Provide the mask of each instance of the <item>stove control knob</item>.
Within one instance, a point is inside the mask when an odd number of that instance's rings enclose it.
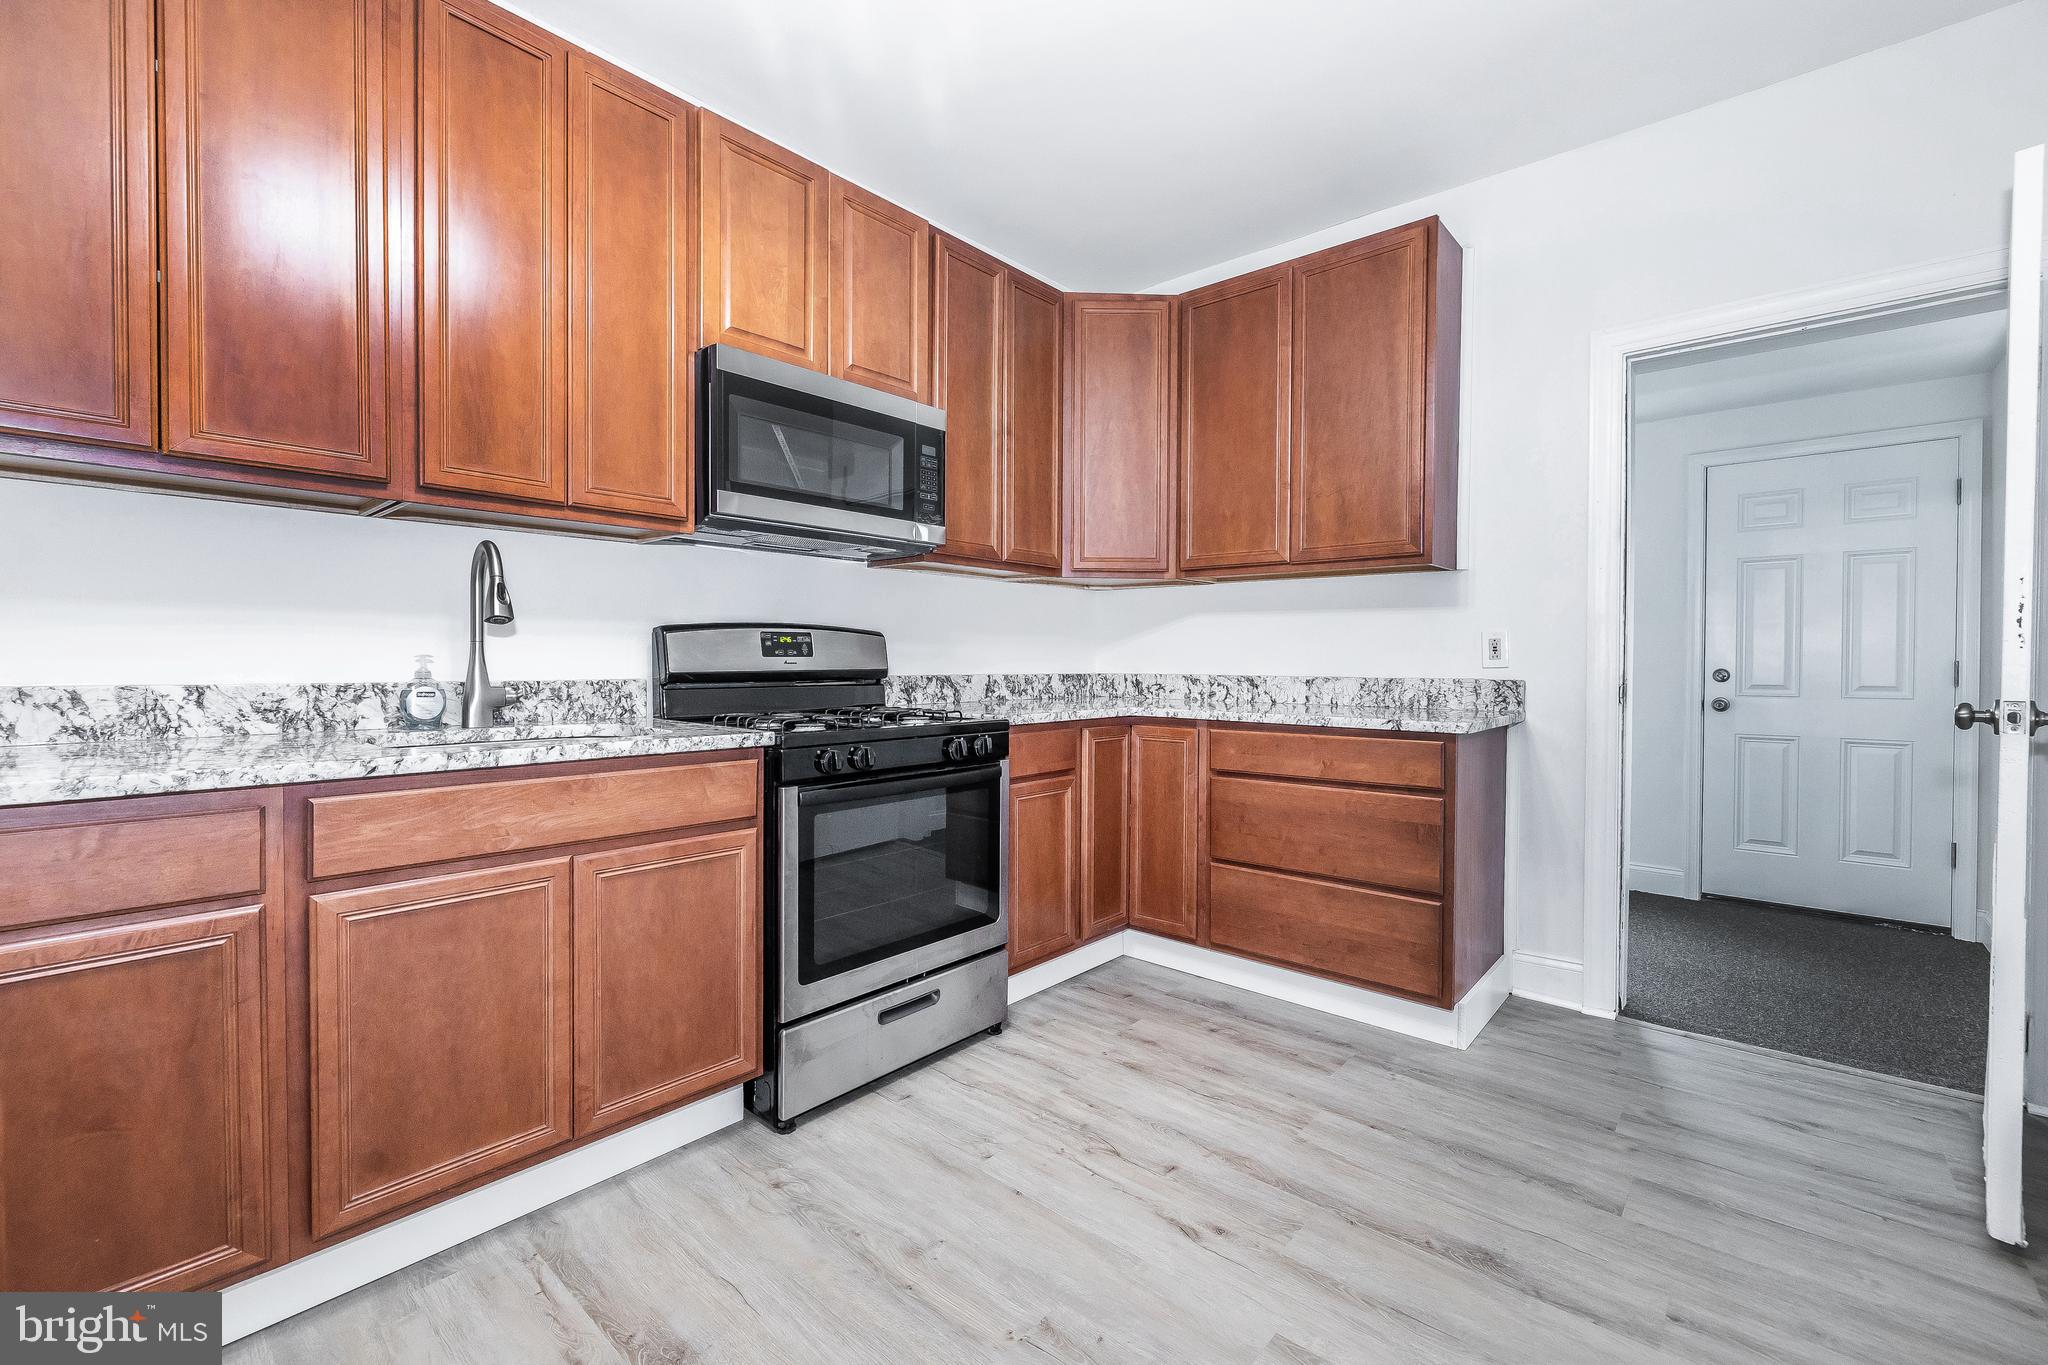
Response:
[[[874,757],[870,749],[863,745],[857,745],[848,750],[847,761],[851,769],[857,771],[866,771],[874,766]]]
[[[952,736],[945,739],[942,750],[945,758],[951,761],[962,761],[969,756],[969,743],[965,736]]]
[[[985,759],[992,755],[995,747],[991,736],[985,734],[974,737],[972,744],[972,752],[976,758]]]
[[[824,748],[816,751],[813,762],[818,771],[825,773],[835,773],[841,770],[841,756],[836,749]]]

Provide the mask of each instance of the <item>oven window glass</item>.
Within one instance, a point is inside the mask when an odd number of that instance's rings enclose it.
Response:
[[[865,424],[856,424],[752,396],[735,394],[729,400],[728,476],[734,483],[772,494],[797,494],[814,501],[883,513],[903,513],[907,509],[911,484],[909,443],[905,434]]]
[[[800,982],[810,983],[995,923],[999,913],[998,774],[991,768],[983,775],[950,773],[930,784],[889,783],[883,794],[858,786],[808,789],[803,795],[799,819],[797,932]]]

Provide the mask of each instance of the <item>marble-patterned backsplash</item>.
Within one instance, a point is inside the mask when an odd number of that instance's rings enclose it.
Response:
[[[1000,711],[1006,707],[1098,709],[1121,706],[1297,712],[1309,710],[1519,715],[1525,704],[1525,683],[1519,679],[1473,678],[1394,678],[1280,675],[1090,673],[1049,673],[1041,674],[999,674],[897,675],[886,680],[890,700],[896,704]]]
[[[396,727],[401,682],[222,685],[17,686],[0,688],[0,745],[127,744],[237,736],[275,735],[309,737]],[[535,725],[645,722],[650,712],[649,689],[644,679],[514,681],[506,683],[509,698],[499,717],[504,724]],[[459,724],[462,683],[451,682],[447,724]]]

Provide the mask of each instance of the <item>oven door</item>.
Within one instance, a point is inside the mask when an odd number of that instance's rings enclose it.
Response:
[[[702,407],[707,454],[706,503],[700,510],[710,523],[768,530],[796,529],[852,544],[897,549],[929,549],[944,544],[944,414],[939,409],[724,346],[708,348],[702,362],[707,386]]]
[[[878,780],[789,788],[781,791],[778,1022],[791,1022],[1007,943],[1007,856],[1003,825],[1008,795],[1007,762]]]

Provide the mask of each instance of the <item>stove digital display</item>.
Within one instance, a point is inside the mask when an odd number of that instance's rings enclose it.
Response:
[[[764,632],[760,635],[762,656],[770,658],[809,658],[813,656],[812,635],[808,632]]]

